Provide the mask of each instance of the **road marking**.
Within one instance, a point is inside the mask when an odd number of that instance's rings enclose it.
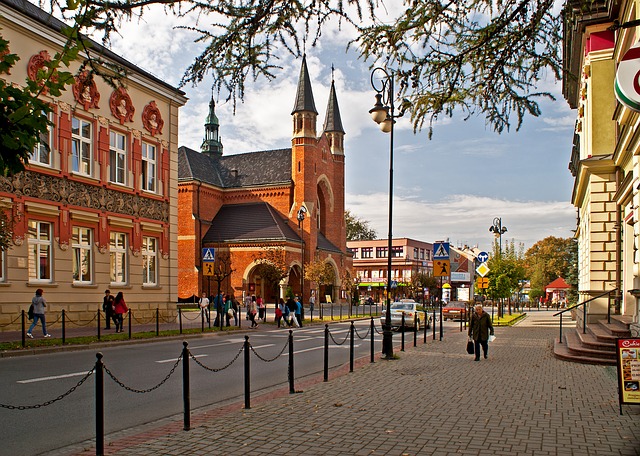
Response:
[[[172,359],[161,360],[157,360],[154,362],[158,363],[162,363],[177,362],[178,360],[178,358],[174,358]],[[192,355],[192,357],[197,358],[202,357],[206,357],[209,355],[203,354],[201,355]]]
[[[72,377],[83,376],[87,374],[87,372],[78,372],[76,373],[63,374],[61,375],[36,378],[23,380],[18,380],[17,383],[24,384],[32,383],[36,382],[54,380]]]
[[[294,354],[297,354],[312,351],[319,350],[323,350],[325,346],[319,346],[317,347],[313,347],[308,349],[298,350],[294,350]],[[331,349],[348,349],[351,347],[347,346],[337,346],[333,345],[328,347]],[[361,346],[358,344],[354,344],[354,348],[359,347]],[[282,356],[287,356],[290,354],[287,352],[282,354],[284,355]]]

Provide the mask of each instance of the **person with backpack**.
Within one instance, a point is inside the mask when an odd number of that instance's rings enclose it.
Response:
[[[44,337],[50,339],[51,335],[47,333],[45,315],[46,301],[43,296],[43,290],[40,288],[36,290],[35,295],[32,299],[33,313],[33,321],[28,330],[26,334],[29,338],[33,339],[32,330],[36,325],[38,321],[41,321],[42,328]]]

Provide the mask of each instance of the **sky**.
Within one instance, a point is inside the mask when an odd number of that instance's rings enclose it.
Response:
[[[544,81],[538,89],[553,92],[557,101],[541,101],[542,117],[526,117],[522,129],[498,134],[485,125],[483,116],[465,120],[457,116],[436,122],[432,139],[428,139],[426,130],[415,134],[407,116],[396,123],[394,139],[393,238],[406,237],[427,242],[448,241],[455,246],[474,246],[490,252],[495,239],[489,228],[498,217],[507,231],[502,238],[503,243],[512,242],[527,249],[547,236],[572,237],[576,224],[576,210],[571,204],[573,179],[568,169],[576,114],[561,96],[561,82]],[[319,45],[305,49],[318,116],[318,134],[322,130],[332,76],[335,84],[345,134],[346,189],[345,206],[353,215],[369,223],[382,240],[388,236],[389,169],[390,135],[381,132],[368,113],[375,101],[370,81],[371,67],[352,51],[346,52],[350,31],[327,28]],[[291,147],[293,105],[302,59],[286,55],[277,62],[282,68],[273,81],[248,81],[244,101],[238,103],[234,114],[232,103],[214,95],[225,155],[253,151]],[[184,72],[202,48],[202,44],[194,42],[196,34],[174,26],[194,24],[171,16],[156,8],[146,13],[143,20],[122,24],[119,36],[113,37],[110,47],[129,61],[177,87]],[[182,87],[190,101],[179,112],[179,145],[200,150],[213,82],[210,76],[196,86]]]

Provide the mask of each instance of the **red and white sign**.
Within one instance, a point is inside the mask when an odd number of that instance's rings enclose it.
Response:
[[[614,87],[616,98],[624,105],[628,108],[635,111],[640,111],[640,41],[635,44],[625,53],[620,62],[617,70]]]

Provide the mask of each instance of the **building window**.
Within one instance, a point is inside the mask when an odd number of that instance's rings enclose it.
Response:
[[[418,248],[414,248],[413,251],[413,258],[415,259],[419,259],[419,253],[418,255],[419,250]]]
[[[420,259],[423,260],[425,259],[425,251],[424,249],[420,249]]]
[[[376,247],[376,258],[386,258],[388,254],[388,248],[386,247]]]
[[[4,250],[0,250],[0,282],[5,282],[6,280],[5,270],[6,258],[6,251]]]
[[[53,135],[54,129],[52,125],[47,126],[47,132],[40,134],[39,140],[29,157],[29,162],[45,166],[51,166],[51,150],[53,146]],[[52,113],[47,114],[43,111],[42,116],[46,115],[49,121],[52,121]]]
[[[52,275],[52,245],[51,224],[46,222],[33,221],[29,221],[28,225],[29,267],[29,281],[51,281]]]
[[[431,258],[431,252],[430,250],[426,250],[426,260],[430,260]]]
[[[152,237],[143,237],[142,253],[143,265],[143,285],[158,285],[157,276],[157,271],[158,267],[157,262],[157,239]]]
[[[142,142],[142,189],[151,192],[156,192],[156,158],[157,150],[156,146]]]
[[[127,282],[127,236],[125,233],[111,232],[110,237],[110,280],[112,284],[126,284]]]
[[[367,248],[361,248],[361,257],[362,259],[369,258],[373,258],[373,248],[371,247]]]
[[[110,181],[116,183],[124,185],[126,184],[126,137],[119,133],[111,131],[110,134]]]
[[[81,227],[73,227],[72,239],[73,261],[73,278],[74,282],[88,283],[92,283],[92,229]]]
[[[91,175],[92,138],[92,126],[90,122],[74,117],[72,119],[72,171],[75,172],[86,175]]]
[[[399,258],[403,257],[403,246],[393,246],[392,249],[392,258]]]

